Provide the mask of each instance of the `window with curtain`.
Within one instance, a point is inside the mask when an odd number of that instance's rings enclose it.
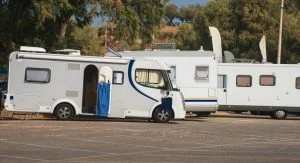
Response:
[[[259,82],[261,86],[275,86],[275,83],[276,79],[274,75],[261,75],[260,78]]]
[[[137,69],[135,73],[135,79],[137,83],[146,87],[157,88],[164,88],[165,86],[165,84],[162,73],[160,70],[155,70],[141,69]]]
[[[251,87],[252,85],[252,77],[249,75],[238,75],[236,78],[236,86],[239,87]]]

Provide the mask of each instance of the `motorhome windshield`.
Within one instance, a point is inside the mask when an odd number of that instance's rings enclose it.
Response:
[[[179,90],[176,79],[174,77],[171,71],[167,71],[167,74],[170,81],[171,86],[174,91],[179,91]]]

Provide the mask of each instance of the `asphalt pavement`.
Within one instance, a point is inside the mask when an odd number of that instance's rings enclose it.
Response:
[[[153,162],[157,163],[162,162],[174,163],[181,162],[196,163],[201,162],[226,162],[230,163],[235,162],[300,162],[300,118],[296,117],[291,117],[286,120],[273,120],[266,116],[255,116],[244,114],[215,114],[210,117],[200,117],[190,116],[184,120],[174,121],[164,124],[149,122],[147,120],[133,119],[107,119],[83,118],[73,121],[59,121],[52,119],[42,119],[10,120],[11,119],[0,120],[0,162],[109,162],[113,163],[124,162],[132,163],[149,162]]]

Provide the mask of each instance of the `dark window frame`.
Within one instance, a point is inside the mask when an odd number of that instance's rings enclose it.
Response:
[[[297,79],[299,79],[300,81],[300,77],[296,77],[295,83],[295,87],[296,89],[300,89],[300,84],[298,88],[297,85]]]
[[[260,86],[275,86],[276,84],[276,76],[274,75],[260,75],[259,78],[259,82]],[[273,81],[273,85],[262,85],[261,80],[262,77],[272,77],[274,82]]]
[[[122,71],[113,71],[113,83],[111,84],[122,85],[124,84],[124,72]],[[122,75],[122,83],[115,83],[114,76],[115,73],[121,73]]]
[[[25,70],[25,80],[24,78],[25,83],[38,83],[45,84],[50,82],[51,80],[51,70],[48,68],[41,68],[31,67],[27,67]],[[47,71],[48,73],[48,80],[46,81],[39,81],[31,80],[27,80],[27,71],[29,70],[38,70]]]
[[[252,76],[250,75],[237,75],[236,78],[236,87],[252,87]],[[238,77],[249,77],[250,79],[250,85],[248,86],[244,86],[238,85]]]

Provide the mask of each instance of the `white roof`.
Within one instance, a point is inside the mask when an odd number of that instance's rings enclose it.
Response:
[[[17,58],[32,59],[52,60],[66,61],[83,62],[89,62],[108,63],[121,63],[125,64],[129,62],[130,59],[123,58],[109,57],[90,56],[81,56],[67,55],[57,54],[43,53],[39,53],[21,52],[17,52]]]
[[[117,52],[120,54],[124,57],[215,57],[214,53],[211,51],[125,51],[123,52]],[[109,52],[105,54],[107,55],[105,56],[115,56],[111,53]]]

